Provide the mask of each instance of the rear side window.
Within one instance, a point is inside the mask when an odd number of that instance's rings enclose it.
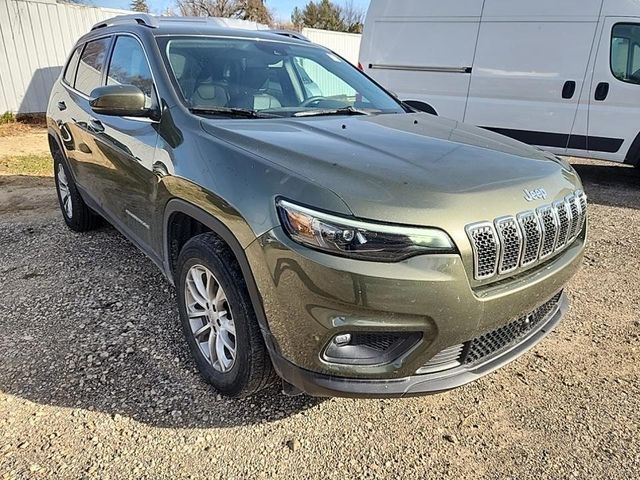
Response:
[[[75,88],[86,95],[90,95],[95,88],[102,86],[102,75],[111,39],[109,38],[101,38],[87,43],[82,53],[78,66],[75,84]]]
[[[74,84],[76,71],[77,71],[78,62],[80,57],[81,47],[77,47],[73,53],[66,67],[64,75],[64,82],[72,87]]]
[[[109,66],[107,80],[107,85],[133,85],[141,89],[147,98],[146,107],[150,108],[154,97],[154,90],[152,77],[149,65],[142,46],[135,38],[127,36],[119,36],[116,40]]]
[[[640,84],[640,24],[617,24],[613,27],[612,34],[611,57],[611,71],[616,78],[622,81],[629,83]]]

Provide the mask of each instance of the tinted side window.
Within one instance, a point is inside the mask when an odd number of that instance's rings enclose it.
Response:
[[[613,28],[612,33],[611,56],[611,71],[616,78],[622,81],[636,84],[640,84],[640,24],[616,24]]]
[[[147,98],[146,106],[151,108],[154,88],[150,69],[143,48],[137,40],[128,36],[121,36],[116,38],[116,43],[112,54],[108,72],[107,85],[134,85],[141,89]]]
[[[78,69],[76,77],[75,88],[86,95],[90,95],[92,90],[102,85],[102,73],[104,69],[107,54],[111,38],[104,38],[87,43],[82,54],[78,65]]]
[[[74,84],[76,71],[77,71],[78,62],[80,57],[81,47],[78,47],[73,53],[66,67],[64,75],[64,82],[71,86],[75,85]]]

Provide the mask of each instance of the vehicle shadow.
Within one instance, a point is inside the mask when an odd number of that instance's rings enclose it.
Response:
[[[35,221],[27,217],[17,221],[7,221],[0,215],[0,292],[0,391],[38,404],[103,412],[115,418],[121,416],[158,427],[189,428],[230,427],[271,422],[297,414],[320,404],[322,400],[306,396],[288,397],[281,393],[279,383],[249,398],[232,400],[220,397],[198,374],[183,337],[175,304],[175,293],[156,267],[112,227],[106,226],[88,234],[76,234],[65,229],[60,218]]]
[[[640,209],[640,168],[610,162],[576,159],[571,159],[571,163],[582,179],[590,203],[606,206],[621,207]]]

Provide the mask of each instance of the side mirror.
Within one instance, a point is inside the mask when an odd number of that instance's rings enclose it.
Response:
[[[152,111],[145,107],[146,98],[141,89],[133,85],[109,85],[94,89],[91,93],[90,105],[93,111],[99,114],[114,116],[147,117],[152,116]]]

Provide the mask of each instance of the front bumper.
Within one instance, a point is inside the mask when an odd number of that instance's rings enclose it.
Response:
[[[472,286],[460,255],[426,255],[391,264],[368,262],[335,257],[308,249],[291,241],[278,227],[250,245],[246,251],[261,297],[268,325],[264,332],[276,370],[287,382],[312,395],[395,396],[446,390],[471,381],[496,369],[518,356],[539,341],[560,319],[566,307],[566,297],[562,297],[559,309],[530,334],[487,362],[431,374],[416,374],[426,363],[444,349],[470,340],[528,314],[559,292],[581,265],[585,239],[584,234],[563,252],[543,265],[510,279],[483,286]],[[339,363],[328,361],[324,355],[326,347],[338,333],[410,332],[419,334],[420,340],[397,358],[375,364]]]
[[[279,375],[285,380],[307,394],[320,397],[397,397],[436,393],[446,391],[472,382],[496,370],[519,357],[540,342],[560,321],[568,309],[568,297],[563,293],[558,307],[541,326],[535,329],[517,343],[499,352],[495,355],[469,368],[463,366],[432,374],[415,375],[396,379],[377,379],[369,380],[353,378],[344,378],[320,374],[296,366],[279,355],[271,356],[274,366]]]

